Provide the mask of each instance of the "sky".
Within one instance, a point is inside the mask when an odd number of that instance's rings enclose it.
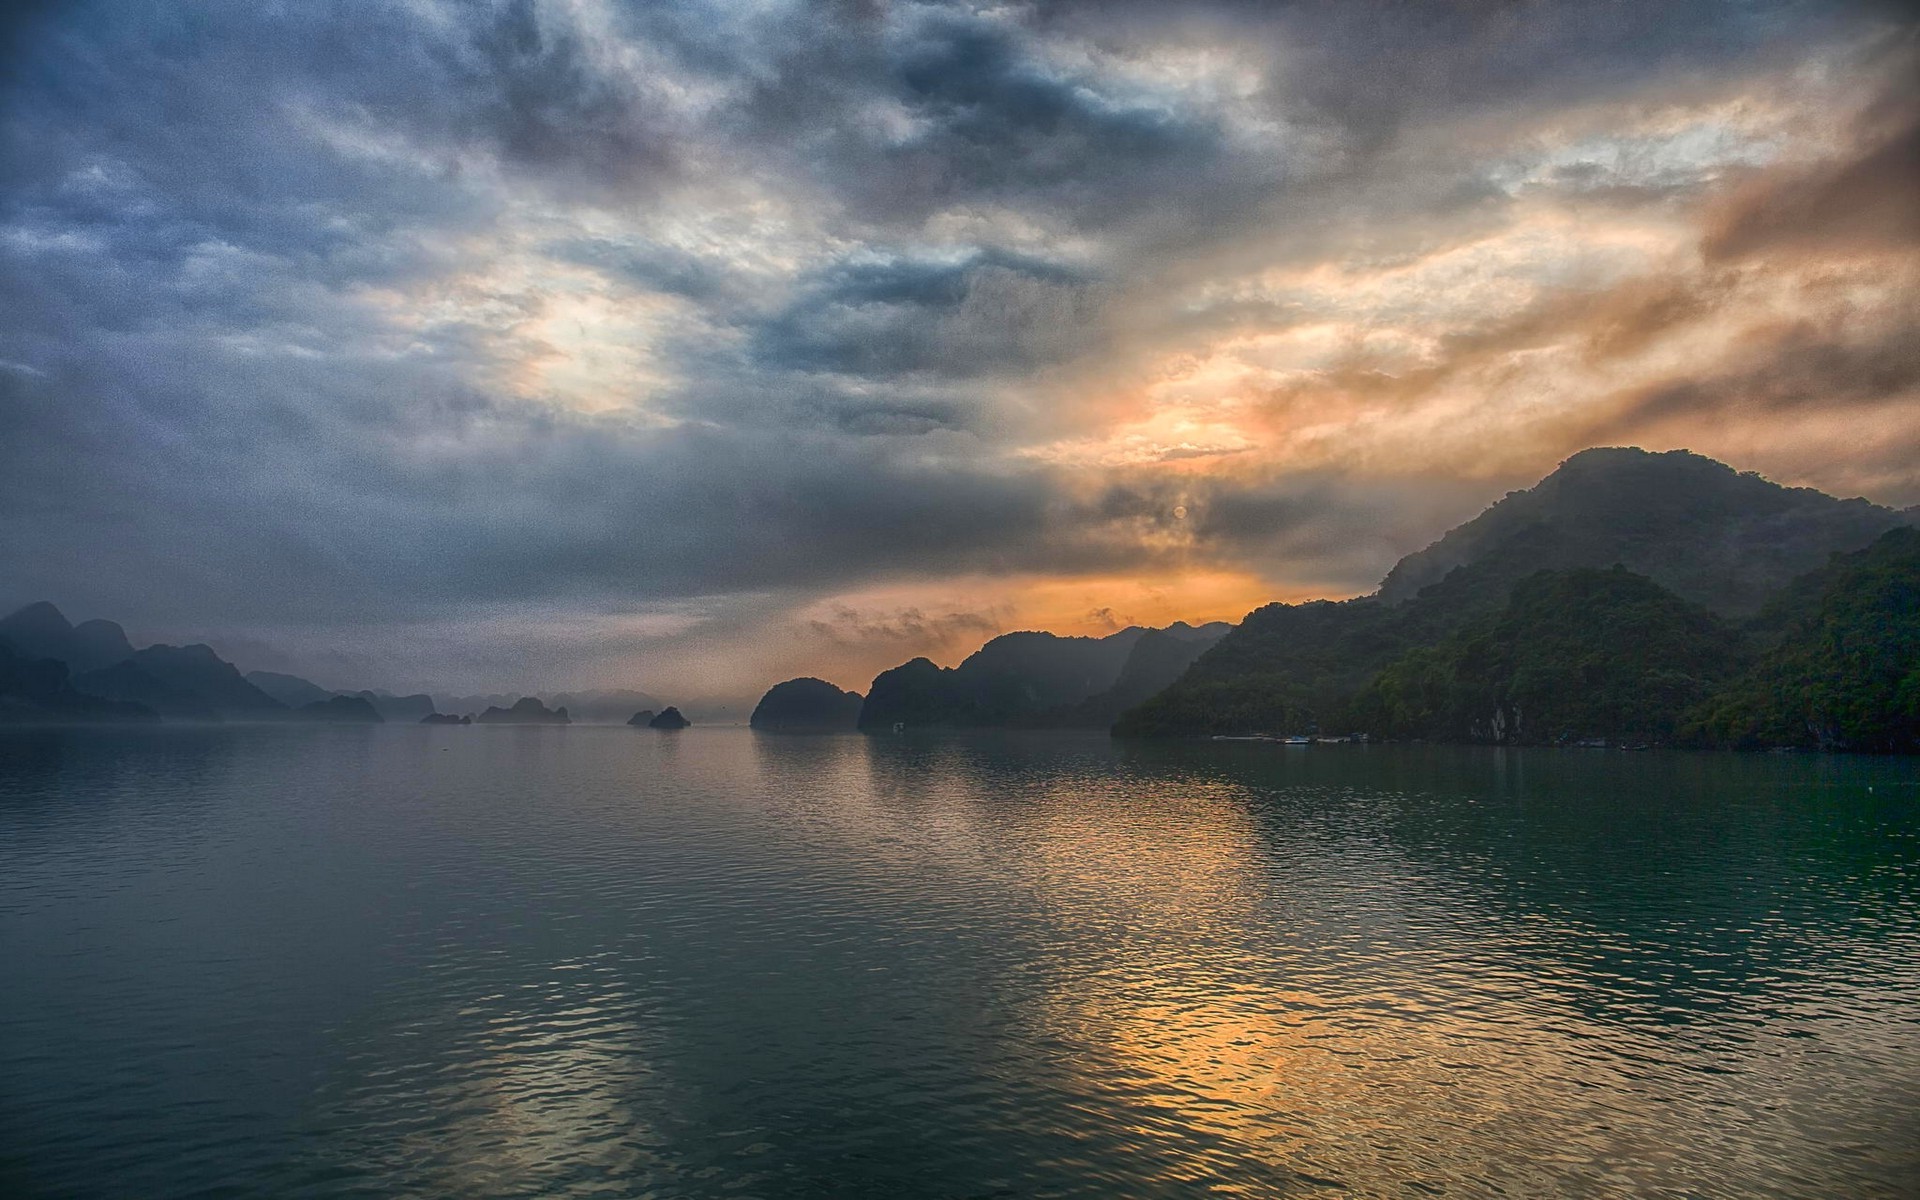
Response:
[[[117,618],[139,642],[208,640],[244,668],[298,671],[330,686],[499,690],[629,685],[675,696],[742,696],[801,673],[862,690],[877,671],[922,653],[946,664],[1013,628],[1096,635],[1134,623],[1236,619],[1262,602],[1368,593],[1395,560],[1590,445],[1684,446],[1781,481],[1903,506],[1920,502],[1920,29],[1901,5],[1732,0],[962,3],[782,2],[116,0],[7,6],[0,35],[0,607],[51,598],[74,618]]]

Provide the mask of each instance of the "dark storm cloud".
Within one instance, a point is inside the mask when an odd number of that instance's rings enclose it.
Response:
[[[926,371],[950,378],[1019,373],[1083,350],[1097,303],[1091,281],[1072,269],[1001,252],[985,251],[957,261],[901,259],[840,263],[801,283],[792,302],[754,329],[754,356],[762,363],[776,368],[882,377]]]
[[[750,80],[738,106],[718,118],[719,127],[794,178],[809,181],[858,218],[881,225],[910,224],[957,205],[1003,205],[1056,214],[1088,228],[1144,216],[1162,219],[1155,202],[1182,201],[1188,219],[1206,219],[1233,195],[1244,201],[1252,181],[1272,179],[1275,164],[1237,160],[1216,114],[1125,86],[1079,64],[1048,61],[1013,11],[961,4],[800,6],[771,10],[752,45],[720,48],[688,20],[665,32],[683,60]]]

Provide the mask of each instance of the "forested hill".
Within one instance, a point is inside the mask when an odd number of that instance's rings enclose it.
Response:
[[[1693,454],[1596,449],[1574,457],[1535,488],[1514,494],[1394,568],[1380,594],[1348,601],[1269,605],[1254,612],[1167,689],[1121,716],[1114,729],[1120,736],[1321,732],[1517,741],[1652,740],[1820,742],[1816,736],[1787,737],[1778,719],[1728,715],[1712,726],[1695,706],[1710,703],[1793,625],[1803,639],[1814,636],[1779,611],[1796,596],[1801,611],[1827,593],[1830,556],[1860,550],[1890,529],[1897,549],[1914,514],[1777,485]],[[1561,718],[1538,704],[1549,692],[1528,692],[1550,678],[1557,686],[1642,692],[1658,719],[1645,729],[1592,710]],[[1675,637],[1666,657],[1688,682],[1653,677],[1660,653],[1637,659],[1629,639]],[[1519,722],[1487,705],[1516,687],[1523,700]],[[1566,573],[1616,568],[1634,582],[1581,580]],[[1906,569],[1896,553],[1876,545],[1894,576]],[[1700,661],[1680,661],[1693,647],[1712,650]],[[1545,571],[1562,576],[1515,588]],[[1838,734],[1825,744],[1853,744]]]
[[[1230,628],[1221,622],[1197,627],[1180,622],[1159,631],[1133,626],[1103,638],[1064,637],[1045,632],[1025,631],[997,636],[955,668],[943,668],[921,657],[876,676],[860,712],[859,728],[885,731],[897,724],[913,727],[1062,726],[1106,727],[1126,706],[1170,683],[1199,651],[1219,640]]]
[[[1635,448],[1595,448],[1573,456],[1533,488],[1513,493],[1427,548],[1404,558],[1386,577],[1378,594],[1387,603],[1404,603],[1463,564],[1473,564],[1509,584],[1537,570],[1623,565],[1654,580],[1682,597],[1726,615],[1749,616],[1790,580],[1824,566],[1831,553],[1861,548],[1888,529],[1913,522],[1914,516],[1858,499],[1841,500],[1809,488],[1789,488],[1685,450],[1653,453]]]
[[[1782,745],[1920,753],[1920,529],[1904,528],[1889,531],[1864,551],[1836,557],[1829,567],[1784,590],[1750,628],[1760,654],[1752,668],[1690,713],[1684,740],[1737,747]]]

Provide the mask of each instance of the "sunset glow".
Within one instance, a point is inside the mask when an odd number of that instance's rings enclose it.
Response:
[[[274,18],[236,4],[179,44],[161,10],[112,22],[25,18],[5,119],[11,182],[0,243],[14,320],[0,336],[11,598],[121,614],[145,637],[245,639],[257,663],[413,686],[659,683],[742,697],[802,667],[853,686],[912,653],[950,662],[978,634],[1026,627],[1097,633],[1107,620],[1233,619],[1264,601],[1366,593],[1397,558],[1589,444],[1688,447],[1778,479],[1901,506],[1920,501],[1912,33],[1887,8],[1721,12],[1653,5],[1640,23],[1553,5],[1474,15],[1351,6],[1271,11],[1143,6],[753,5],[634,10],[601,0],[459,6],[385,4],[343,41],[320,15]],[[119,538],[112,574],[89,571],[70,546],[78,532]],[[164,138],[132,119],[163,78],[172,110]]]

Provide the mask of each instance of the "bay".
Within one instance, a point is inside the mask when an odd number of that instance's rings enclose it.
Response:
[[[1066,733],[787,738],[728,729],[231,727],[0,732],[0,1193],[9,1196],[1152,1196],[1433,1195],[1908,1196],[1920,1178],[1920,769],[1915,760],[1390,746],[1140,745]]]

